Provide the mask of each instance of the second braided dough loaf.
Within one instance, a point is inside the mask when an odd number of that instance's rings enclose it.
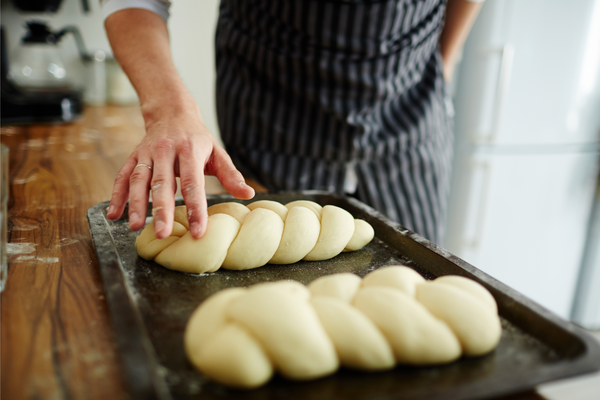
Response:
[[[220,203],[208,208],[209,219],[205,235],[199,239],[194,239],[189,231],[185,206],[176,207],[175,212],[173,233],[166,239],[156,239],[153,223],[148,224],[137,238],[135,245],[139,255],[144,259],[152,260],[170,269],[193,273],[213,272],[222,267],[227,269],[240,270],[256,268],[268,264],[290,264],[302,260],[313,261],[330,259],[344,251],[360,250],[374,238],[374,230],[366,221],[354,218],[349,212],[339,207],[331,205],[322,206],[315,202],[300,200],[284,205],[278,202],[267,200],[252,202],[247,206],[236,202]]]
[[[471,357],[484,355],[494,350],[501,337],[502,329],[495,300],[483,286],[472,280],[458,276],[444,276],[428,282],[415,271],[405,266],[388,266],[376,270],[361,278],[348,272],[318,278],[307,287],[296,281],[261,282],[248,288],[229,288],[212,295],[199,306],[190,317],[184,335],[185,351],[192,364],[207,377],[227,386],[250,389],[264,385],[276,372],[291,380],[311,380],[334,373],[340,366],[367,371],[389,370],[398,364],[421,366],[447,364],[463,356]]]

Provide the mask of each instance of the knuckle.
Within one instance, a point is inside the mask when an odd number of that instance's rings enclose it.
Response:
[[[165,189],[169,189],[173,186],[171,185],[170,185],[168,180],[162,177],[154,177],[151,183],[151,187],[152,193],[159,193],[165,190]]]
[[[192,204],[194,203],[187,205],[186,211],[188,220],[190,222],[196,222],[200,220],[200,217],[202,209],[199,204]]]
[[[113,199],[119,199],[125,195],[126,194],[126,190],[123,190],[123,188],[117,185],[116,184],[113,188],[111,195]]]
[[[229,156],[225,149],[220,146],[214,146],[213,151],[215,154],[226,159],[229,159]]]
[[[194,153],[194,146],[190,143],[185,142],[187,143],[183,143],[183,145],[178,148],[178,152],[181,157],[186,158],[190,158]]]
[[[143,184],[147,184],[147,180],[143,177],[141,171],[134,171],[129,178],[130,184],[130,185],[134,185],[142,183]]]
[[[157,139],[153,146],[155,152],[160,155],[167,154],[173,152],[174,146],[174,141],[169,138],[163,137]]]
[[[113,192],[111,199],[111,205],[115,207],[120,208],[125,202],[125,200],[121,198],[121,193],[115,192]]]
[[[199,208],[198,204],[192,203],[188,204],[186,204],[186,210],[188,217],[192,217],[197,215],[199,211],[200,207]]]
[[[232,169],[228,171],[227,174],[231,180],[239,180],[243,181],[244,179],[244,178],[242,174],[239,170],[235,169]]]
[[[115,182],[120,183],[129,179],[129,175],[123,170],[120,170],[117,174],[115,178]]]
[[[185,179],[181,179],[181,189],[182,193],[188,195],[192,195],[196,194],[199,190],[200,189],[200,185],[196,182],[192,180]]]
[[[165,221],[169,215],[169,211],[166,206],[157,204],[153,204],[152,213],[153,216]]]

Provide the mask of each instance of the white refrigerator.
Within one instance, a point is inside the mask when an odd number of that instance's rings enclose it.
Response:
[[[600,302],[600,278],[584,297],[575,301],[586,253],[600,244],[587,244],[598,177],[600,153],[600,0],[486,0],[467,41],[451,91],[455,112],[455,158],[446,233],[443,247],[563,317],[571,319],[577,307],[589,307],[591,302]],[[600,264],[597,272],[586,272],[590,277],[600,274]],[[600,328],[600,312],[596,322]]]

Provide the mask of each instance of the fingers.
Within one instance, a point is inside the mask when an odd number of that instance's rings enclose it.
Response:
[[[174,193],[176,189],[176,183],[174,173],[174,166],[175,152],[170,143],[166,143],[159,142],[154,149],[154,164],[151,184],[152,202],[153,208],[152,212],[155,234],[157,238],[162,239],[168,237],[172,231],[175,205],[174,198]]]
[[[152,161],[143,159],[139,159],[134,167],[129,178],[129,226],[131,230],[139,230],[145,225],[146,217],[146,212],[148,203],[150,183],[152,175],[152,170],[146,166],[152,167]]]
[[[137,162],[135,158],[129,157],[124,166],[117,175],[113,186],[113,190],[107,214],[108,219],[115,220],[119,218],[122,214],[126,205],[129,193],[129,179],[134,169]]]
[[[254,189],[248,185],[247,185],[243,176],[236,168],[225,150],[219,146],[215,146],[214,148],[212,157],[206,168],[206,173],[217,177],[225,189],[233,196],[240,199],[250,199],[254,197],[255,193]]]
[[[138,150],[132,154],[116,177],[110,204],[107,214],[109,219],[116,219],[121,216],[129,198],[129,225],[131,230],[139,230],[145,225],[150,188],[152,191],[154,220],[156,238],[165,238],[171,235],[174,215],[174,195],[176,188],[174,169],[175,151],[169,140],[159,140],[152,144],[152,151]]]
[[[195,238],[200,238],[205,233],[208,219],[204,172],[217,176],[224,188],[236,198],[251,199],[254,195],[254,190],[246,184],[242,175],[235,167],[225,150],[213,141],[201,135],[186,139],[158,138],[147,135],[143,142],[130,157],[116,178],[107,217],[114,220],[121,216],[129,196],[129,225],[131,230],[139,230],[145,226],[150,189],[153,197],[153,216],[155,235],[160,239],[168,237],[172,231],[175,205],[174,198],[176,187],[175,175],[179,175],[182,193],[186,204],[191,235]]]
[[[204,163],[205,157],[201,157],[194,153],[190,148],[180,150],[179,157],[179,163],[181,191],[186,205],[188,221],[190,225],[190,231],[193,238],[199,238],[205,234],[208,219],[204,175]]]

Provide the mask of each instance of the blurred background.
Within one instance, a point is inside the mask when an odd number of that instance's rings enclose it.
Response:
[[[559,1],[523,0],[486,0],[465,46],[458,73],[451,87],[455,112],[455,159],[446,237],[443,247],[555,312],[590,328],[600,328],[600,201],[598,185],[600,145],[600,0]]]
[[[553,311],[590,329],[600,329],[600,40],[600,0],[486,0],[465,47],[450,90],[455,112],[456,153],[445,241],[441,245],[460,257]],[[17,5],[36,1],[2,0],[3,54],[8,62],[3,67],[3,100],[10,98],[5,93],[4,82],[46,94],[55,101],[62,119],[76,118],[77,106],[130,105],[137,101],[134,91],[113,57],[104,31],[102,14],[98,0],[64,0],[53,10],[31,12]],[[219,0],[177,0],[172,3],[169,25],[175,64],[202,111],[207,127],[218,136],[214,99],[214,33]],[[49,76],[34,76],[35,64],[52,65]]]

